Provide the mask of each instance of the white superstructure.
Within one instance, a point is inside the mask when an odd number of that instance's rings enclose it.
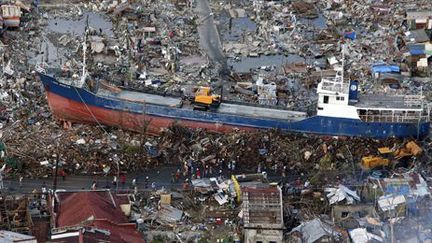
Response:
[[[357,119],[361,119],[357,113],[357,109],[355,106],[349,105],[349,83],[344,82],[342,74],[343,70],[339,70],[334,78],[323,78],[319,84],[317,88],[318,98],[318,102],[317,115],[322,116],[344,118]],[[352,88],[358,89],[358,87],[356,86]]]
[[[360,95],[357,81],[353,81],[349,83],[344,81],[343,74],[343,59],[342,62],[342,67],[338,69],[335,77],[322,79],[317,88],[318,98],[317,115],[320,116],[361,120],[365,122],[392,122],[411,123],[425,120],[429,120],[429,108],[424,106],[424,98],[422,94],[418,95],[388,95],[386,94]]]

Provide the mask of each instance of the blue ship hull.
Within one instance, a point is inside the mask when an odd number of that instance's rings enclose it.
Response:
[[[156,126],[166,127],[170,123],[178,121],[186,126],[198,128],[218,128],[213,130],[225,131],[236,128],[248,130],[253,129],[278,129],[289,132],[309,133],[332,136],[356,136],[376,138],[401,137],[423,138],[429,134],[429,122],[413,123],[398,123],[364,122],[360,120],[319,116],[314,116],[298,121],[294,121],[246,116],[205,111],[199,111],[181,108],[135,102],[97,95],[86,90],[58,82],[55,78],[44,74],[39,74],[47,95],[50,107],[55,116],[61,119],[79,122],[99,122],[111,126],[117,126],[138,131],[140,123],[144,116],[152,120]]]

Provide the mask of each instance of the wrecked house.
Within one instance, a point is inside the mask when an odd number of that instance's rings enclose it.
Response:
[[[353,229],[362,226],[380,226],[381,224],[379,217],[375,210],[375,208],[371,205],[360,204],[358,205],[336,205],[332,207],[332,218],[335,223],[344,228]]]
[[[418,30],[413,30],[406,33],[406,34],[409,39],[409,41],[417,43],[425,43],[430,41],[431,39],[431,38],[426,31],[427,30],[421,29],[416,29]]]
[[[409,28],[412,29],[432,29],[432,10],[425,10],[423,11],[407,11],[406,14],[406,19],[408,23]]]
[[[283,230],[284,226],[283,219],[282,193],[280,187],[271,187],[267,188],[242,188],[242,199],[243,203],[242,207],[244,226],[244,242],[251,243],[259,242],[268,243],[279,243],[283,242]]]
[[[141,35],[145,41],[146,40],[151,39],[156,37],[157,33],[156,32],[156,27],[144,27],[138,30],[137,31],[138,34],[142,34]]]
[[[324,220],[318,219],[320,218],[315,218],[315,219],[308,221],[303,222],[295,228],[290,232],[290,237],[297,242],[313,243],[316,242],[332,242],[339,241],[342,237],[340,232],[332,225],[328,222]]]
[[[102,190],[98,191],[59,192],[55,193],[55,205],[52,209],[53,213],[52,220],[51,241],[55,242],[74,241],[76,242],[80,239],[89,239],[83,242],[96,241],[123,242],[145,242],[142,236],[136,229],[136,224],[130,222],[123,209],[128,208],[123,206],[125,202],[124,196],[115,195],[108,190]]]
[[[22,13],[20,7],[19,7],[15,5],[3,5],[2,4],[1,9],[4,27],[10,27],[15,28],[20,26],[20,21]]]
[[[6,230],[14,231],[14,232],[26,234],[31,234],[33,224],[31,216],[29,211],[28,204],[28,198],[15,198],[7,197],[5,198],[0,198],[0,228]]]
[[[426,197],[430,197],[431,194],[427,183],[419,173],[406,173],[397,178],[387,178],[375,180],[371,180],[369,187],[376,187],[370,191],[376,190],[374,197],[378,197],[377,199],[379,212],[383,218],[402,216],[408,213],[413,214],[418,214],[419,210],[417,202]]]

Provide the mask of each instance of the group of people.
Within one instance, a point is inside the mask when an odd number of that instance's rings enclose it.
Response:
[[[198,179],[213,176],[222,176],[225,169],[230,173],[235,173],[237,168],[236,160],[232,160],[227,162],[223,159],[214,164],[204,163],[200,165],[196,165],[196,163],[191,159],[183,163],[182,169],[178,168],[176,172],[172,172],[171,175],[172,179],[171,180],[172,183],[176,183],[180,181],[182,177],[186,179],[190,178],[191,179]]]
[[[115,189],[118,189],[118,186],[120,185],[122,189],[125,189],[126,183],[126,175],[124,174],[122,174],[118,177],[120,177],[120,182],[119,184],[118,179],[117,176],[113,176],[112,185]],[[98,188],[97,181],[95,180],[93,180],[92,184],[90,189],[92,190],[96,190]],[[137,186],[136,183],[136,178],[133,178],[131,182],[131,188],[133,189]],[[107,185],[106,187],[108,188],[109,186]]]

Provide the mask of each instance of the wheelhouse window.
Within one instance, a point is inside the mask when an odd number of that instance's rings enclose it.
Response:
[[[329,102],[329,96],[324,96],[323,98],[323,102],[324,104],[328,104]]]

